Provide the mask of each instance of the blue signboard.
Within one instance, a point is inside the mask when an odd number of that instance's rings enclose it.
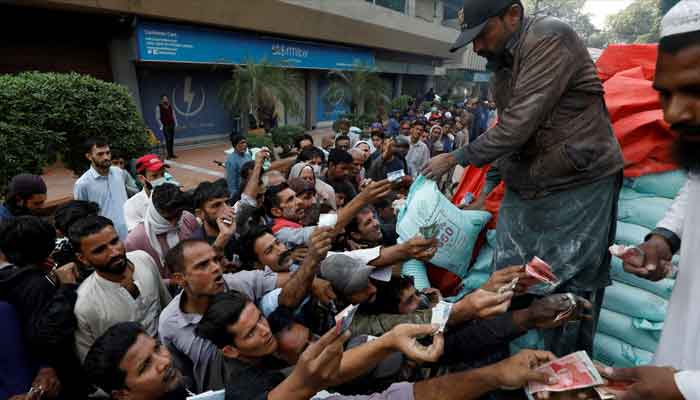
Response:
[[[139,73],[139,81],[144,120],[147,126],[162,140],[162,136],[156,116],[156,110],[162,95],[167,95],[172,106],[177,122],[175,133],[176,140],[198,136],[213,135],[229,135],[233,128],[232,114],[224,106],[220,99],[219,93],[222,86],[230,77],[230,73],[221,71],[200,71],[166,70],[146,68],[140,68]]]
[[[173,62],[219,64],[243,64],[249,61],[260,62],[264,60],[272,64],[282,65],[292,68],[332,69],[351,69],[356,63],[373,66],[375,62],[374,53],[370,50],[283,39],[247,33],[227,31],[197,27],[155,22],[139,22],[136,29],[138,48],[138,57],[140,61],[157,62]]]
[[[342,96],[338,98],[328,98],[327,94],[330,82],[326,77],[319,77],[318,84],[319,88],[318,92],[319,94],[317,102],[316,119],[318,121],[334,121],[338,119],[343,115],[349,113],[349,107],[346,100]]]

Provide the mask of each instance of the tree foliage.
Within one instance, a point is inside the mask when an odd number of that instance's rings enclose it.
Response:
[[[558,18],[572,26],[586,43],[593,35],[597,31],[591,20],[591,16],[584,12],[583,8],[585,4],[585,0],[523,0],[526,14],[530,16],[540,16],[544,15]]]
[[[617,43],[653,43],[658,42],[659,38],[660,21],[662,17],[659,0],[636,0],[618,13],[608,17],[606,21],[606,29],[610,36],[611,41]]]
[[[16,75],[0,75],[0,147],[4,155],[0,163],[0,187],[10,177],[19,172],[29,172],[40,173],[47,163],[59,156],[68,167],[77,174],[84,172],[89,164],[85,157],[84,142],[91,137],[102,136],[108,139],[113,149],[118,149],[130,158],[142,155],[148,148],[148,137],[145,126],[127,89],[117,84],[105,82],[89,76],[72,73],[68,74],[29,72]]]
[[[298,72],[286,69],[279,65],[273,65],[263,60],[260,64],[250,61],[242,65],[235,66],[232,72],[231,79],[224,84],[221,90],[220,95],[225,106],[233,112],[241,114],[244,129],[248,126],[248,114],[259,115],[258,111],[264,107],[270,107],[274,109],[276,101],[281,103],[289,114],[296,116],[302,115],[302,107],[299,101],[302,97],[301,86],[301,77]]]
[[[392,101],[387,94],[389,90],[387,83],[383,80],[376,69],[377,68],[357,63],[352,70],[344,71],[336,70],[330,71],[328,75],[330,82],[328,89],[324,96],[326,101],[330,103],[337,103],[339,99],[343,99],[350,107],[351,114],[358,115],[364,114],[366,110],[374,110],[381,104],[388,104]]]

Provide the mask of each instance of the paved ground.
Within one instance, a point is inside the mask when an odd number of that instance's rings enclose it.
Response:
[[[223,152],[230,147],[230,142],[226,141],[218,143],[196,146],[180,149],[176,148],[177,159],[167,161],[172,166],[169,170],[186,189],[190,189],[203,180],[208,180],[212,181],[224,177],[224,169],[213,162],[215,160],[223,162],[227,156]],[[50,208],[72,199],[73,187],[78,177],[61,164],[57,163],[47,168],[43,176],[48,188],[47,202],[46,206]],[[332,130],[328,128],[310,132],[315,139],[316,143],[320,145],[322,136],[332,134]]]

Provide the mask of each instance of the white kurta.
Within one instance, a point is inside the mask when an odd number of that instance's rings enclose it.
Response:
[[[700,177],[691,175],[664,218],[657,226],[673,232],[681,238],[680,262],[677,280],[670,300],[664,328],[655,357],[655,364],[659,366],[669,366],[686,371],[676,375],[677,385],[687,400],[700,400],[700,270],[699,266],[700,262]]]

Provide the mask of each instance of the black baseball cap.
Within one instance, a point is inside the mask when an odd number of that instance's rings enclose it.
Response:
[[[456,51],[472,42],[482,31],[490,18],[498,15],[509,6],[517,2],[515,0],[465,0],[463,9],[459,13],[459,19],[461,26],[461,33],[457,40],[450,50],[452,52]]]

